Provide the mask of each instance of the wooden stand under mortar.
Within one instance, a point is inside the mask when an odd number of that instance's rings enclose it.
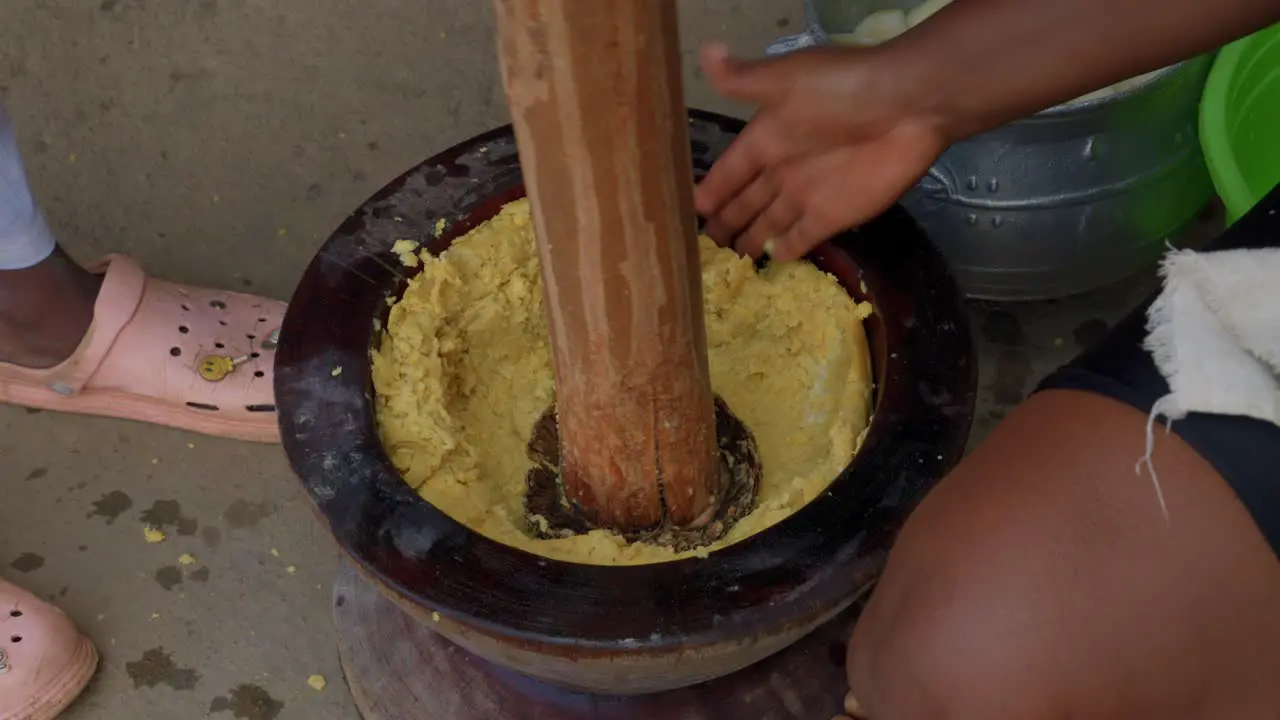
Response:
[[[840,711],[847,686],[845,667],[846,644],[859,608],[849,610],[785,650],[734,675],[682,689],[642,696],[605,696],[574,692],[544,684],[483,660],[454,645],[400,609],[350,567],[342,572],[334,587],[335,617],[344,676],[364,720],[827,720]]]

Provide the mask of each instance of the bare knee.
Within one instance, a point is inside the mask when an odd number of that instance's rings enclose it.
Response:
[[[931,718],[1084,717],[1105,720],[1140,717],[1215,718],[1273,717],[1280,693],[1265,675],[1280,662],[1280,576],[1272,553],[1226,486],[1187,447],[1168,442],[1159,450],[1176,529],[1144,509],[1145,491],[1114,457],[1100,465],[1099,456],[1128,457],[1106,442],[1141,431],[1143,417],[1092,409],[1069,422],[1055,416],[1052,397],[1014,416],[932,493],[907,524],[851,641],[849,661],[850,686],[872,720]],[[1051,437],[1041,437],[1045,427],[1058,429]]]
[[[1272,718],[1280,700],[1273,673],[1280,659],[1280,624],[1274,611],[1277,594],[1219,607],[1176,601],[1158,605],[1135,586],[1132,600],[1092,585],[1087,571],[1060,581],[1075,583],[1074,593],[1055,599],[1040,590],[1044,577],[999,564],[942,562],[912,567],[885,576],[859,622],[849,645],[848,667],[850,686],[870,720],[1033,718],[1087,717],[1096,720],[1166,717],[1193,720],[1223,718]],[[1044,587],[1061,587],[1050,580]]]
[[[1029,629],[1025,611],[1004,603],[1017,600],[1009,597],[998,603],[983,591],[955,584],[948,589],[933,583],[899,585],[891,582],[880,587],[856,628],[849,650],[850,686],[870,720],[929,718],[982,719],[1008,717],[1052,717],[1047,699],[1060,695],[1050,653],[1041,634]]]
[[[1277,623],[1258,614],[1246,622],[1268,640],[1207,638],[1218,624],[1226,635],[1242,634],[1235,618],[1220,623],[1200,618],[1201,628],[1188,631],[1162,617],[1164,609],[1154,608],[1152,618],[1143,619],[1141,605],[1090,617],[1090,604],[1119,604],[1115,597],[1090,596],[1087,578],[1082,578],[1073,602],[1048,602],[1036,589],[988,568],[961,565],[950,568],[932,566],[933,577],[890,578],[873,596],[850,641],[848,664],[850,687],[870,720],[1033,718],[1087,717],[1096,720],[1128,720],[1141,717],[1164,717],[1194,720],[1215,718],[1272,718],[1280,693],[1266,676],[1279,661]]]

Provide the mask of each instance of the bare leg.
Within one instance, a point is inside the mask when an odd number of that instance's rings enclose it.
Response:
[[[74,350],[89,327],[100,280],[77,265],[56,245],[29,190],[10,123],[0,108],[0,361],[31,367],[52,367],[67,358]]]
[[[1275,669],[1280,666],[1280,563],[1239,499],[1221,477],[1177,435],[1158,433],[1154,462],[1168,503],[1169,520],[1162,516],[1149,477],[1134,475],[1134,460],[1142,455],[1145,418],[1140,412],[1106,397],[1077,391],[1047,391],[1032,397],[927,497],[905,527],[850,645],[850,685],[871,720],[1031,718],[1274,720],[1280,701]]]
[[[34,267],[21,270],[0,271],[0,361],[36,368],[52,367],[69,357],[85,334],[92,320],[94,304],[101,279],[87,272],[57,247],[54,253]]]
[[[84,336],[93,320],[95,298],[102,281],[73,263],[57,246],[30,194],[9,122],[0,108],[0,362],[35,368],[53,367],[71,355]],[[92,675],[97,663],[96,651],[64,614],[0,577],[0,599],[6,631],[0,638],[0,718],[53,717],[76,697]]]

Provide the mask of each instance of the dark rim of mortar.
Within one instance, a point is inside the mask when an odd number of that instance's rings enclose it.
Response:
[[[815,250],[811,261],[837,278],[851,295],[872,301],[877,312],[868,323],[877,389],[876,413],[858,455],[826,492],[783,522],[711,556],[654,565],[611,567],[559,562],[524,552],[479,536],[420,498],[402,479],[384,450],[376,432],[369,351],[387,314],[387,299],[403,292],[407,273],[389,250],[397,239],[415,239],[435,253],[524,193],[512,130],[507,126],[467,140],[415,167],[382,189],[342,224],[309,265],[295,293],[281,331],[274,378],[283,444],[293,469],[341,548],[369,575],[408,602],[493,635],[519,642],[602,650],[706,645],[745,638],[760,630],[819,616],[843,605],[877,573],[906,513],[962,455],[974,412],[976,363],[961,297],[941,257],[901,206]],[[744,126],[740,120],[695,110],[689,113],[695,174],[702,175]],[[435,238],[440,219],[446,230]]]

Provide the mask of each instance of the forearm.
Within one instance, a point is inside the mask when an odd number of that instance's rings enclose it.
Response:
[[[918,114],[936,123],[949,141],[959,140],[1068,100],[1106,85],[1192,57],[1280,20],[1280,0],[958,0],[919,27],[876,51],[887,65],[898,69],[892,76],[900,91],[911,95],[907,102]]]

